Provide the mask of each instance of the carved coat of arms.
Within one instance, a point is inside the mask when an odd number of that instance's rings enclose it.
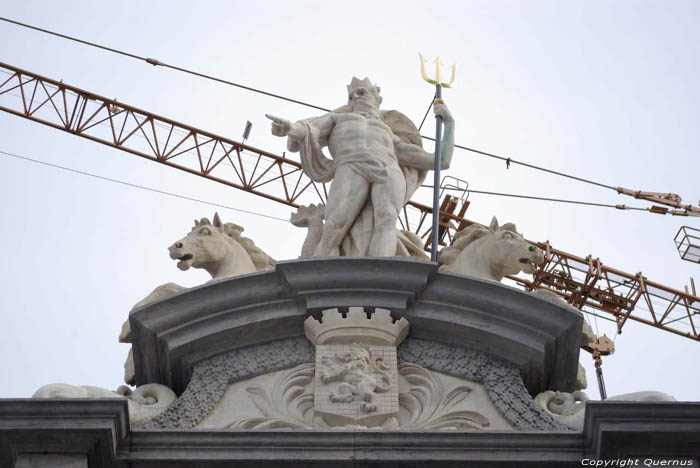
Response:
[[[335,309],[324,311],[321,323],[310,317],[305,324],[307,336],[316,346],[316,361],[314,383],[314,417],[322,419],[327,426],[335,427],[398,427],[399,400],[396,346],[407,336],[408,324],[404,318],[394,322],[388,310],[377,309],[369,318],[362,308],[351,308],[345,317]],[[368,328],[374,332],[368,334]]]

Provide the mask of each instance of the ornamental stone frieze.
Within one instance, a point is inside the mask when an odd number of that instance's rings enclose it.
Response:
[[[577,311],[493,282],[437,272],[437,265],[404,259],[337,258],[277,263],[276,270],[240,276],[194,288],[134,310],[130,316],[136,383],[159,383],[174,389],[178,397],[165,411],[141,425],[147,428],[230,428],[247,429],[296,428],[410,430],[567,430],[534,402],[532,396],[551,387],[571,392],[574,384],[582,317]]]

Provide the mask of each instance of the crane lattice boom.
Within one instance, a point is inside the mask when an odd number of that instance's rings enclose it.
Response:
[[[181,170],[294,207],[304,204],[326,202],[327,186],[312,181],[304,174],[300,162],[285,155],[279,156],[134,107],[0,62],[0,106],[0,110]],[[700,300],[695,289],[680,291],[649,280],[641,273],[631,274],[608,267],[590,256],[584,258],[555,249],[547,243],[531,242],[546,251],[546,261],[539,266],[531,281],[516,276],[509,279],[527,290],[545,288],[554,291],[579,309],[594,314],[600,311],[613,316],[619,333],[629,319],[699,341]],[[475,223],[463,217],[469,202],[446,194],[440,208],[440,244],[448,245],[456,231]],[[432,227],[426,220],[431,218],[433,208],[410,200],[404,208],[399,221],[402,228],[413,231],[424,239],[429,239]]]

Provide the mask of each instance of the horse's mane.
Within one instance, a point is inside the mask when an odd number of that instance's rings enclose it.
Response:
[[[261,249],[257,247],[252,239],[242,236],[243,228],[233,223],[224,223],[224,233],[230,236],[240,244],[249,255],[257,271],[261,271],[274,269],[276,263],[275,260],[268,255]]]
[[[233,223],[221,223],[217,213],[214,218],[214,223],[211,223],[207,218],[203,218],[199,221],[195,221],[195,225],[192,230],[204,225],[211,226],[217,229],[221,232],[240,244],[250,257],[257,271],[261,271],[274,269],[276,263],[274,259],[268,255],[261,249],[257,247],[252,239],[242,236],[241,234],[245,228]]]
[[[492,232],[498,232],[506,230],[518,234],[514,223],[506,223],[495,231],[478,224],[473,224],[462,230],[456,233],[450,246],[443,249],[439,252],[438,261],[439,264],[450,264],[454,262],[461,251],[463,251],[468,245]]]

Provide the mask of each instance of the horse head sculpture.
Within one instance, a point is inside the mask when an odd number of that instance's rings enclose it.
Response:
[[[514,224],[508,223],[500,227],[497,220],[494,216],[488,229],[475,224],[457,233],[451,246],[444,249],[440,252],[438,262],[441,266],[440,270],[496,281],[501,281],[504,276],[516,274],[522,271],[529,274],[534,273],[536,266],[544,261],[544,255],[542,250],[524,240],[522,235],[518,233]]]
[[[210,273],[213,279],[217,279],[260,271],[274,268],[275,263],[273,259],[256,246],[252,240],[241,236],[244,228],[232,223],[222,223],[217,212],[211,223],[206,217],[194,222],[194,226],[186,236],[172,244],[168,249],[171,258],[178,261],[177,267],[184,271],[191,267],[204,269]]]

